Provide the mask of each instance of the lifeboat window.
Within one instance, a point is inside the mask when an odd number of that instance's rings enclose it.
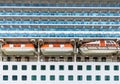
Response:
[[[14,44],[14,47],[21,47],[21,44]]]
[[[13,48],[13,45],[10,45],[10,48]]]
[[[85,62],[89,62],[89,57],[85,57]]]
[[[53,44],[53,47],[60,47],[60,44]]]
[[[72,62],[72,57],[68,57],[68,62]]]
[[[77,57],[76,60],[78,62],[82,61],[81,60],[81,57]]]
[[[106,57],[102,57],[102,62],[106,62]]]
[[[98,61],[98,58],[97,57],[93,57],[93,61],[96,62]]]

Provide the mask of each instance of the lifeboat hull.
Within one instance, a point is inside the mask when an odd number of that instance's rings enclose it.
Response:
[[[73,49],[71,48],[41,48],[41,51],[43,55],[72,55],[73,51]]]
[[[117,54],[118,50],[116,49],[90,49],[84,48],[80,48],[80,53],[83,55],[97,55],[95,56],[102,55],[102,56],[105,55],[110,55]]]
[[[18,48],[3,48],[2,50],[5,55],[34,55],[35,53],[35,49],[33,48],[22,48],[24,49]]]

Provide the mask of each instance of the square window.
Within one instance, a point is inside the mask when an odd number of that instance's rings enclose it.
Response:
[[[27,76],[26,75],[22,75],[22,79],[23,81],[27,80]]]
[[[41,80],[44,81],[46,80],[46,76],[45,75],[41,75]]]
[[[59,78],[60,81],[63,81],[64,79],[64,75],[60,75]]]
[[[109,81],[110,80],[110,76],[106,75],[105,78],[106,81]]]
[[[86,77],[87,81],[91,81],[92,80],[92,76],[91,75],[87,75]]]
[[[55,66],[54,65],[50,65],[50,70],[55,70]]]
[[[3,80],[6,81],[8,80],[8,75],[3,75]]]
[[[73,79],[73,75],[69,75],[68,78],[68,80],[72,81]]]
[[[68,68],[68,70],[73,70],[73,65],[69,65]]]
[[[36,81],[34,80],[38,80],[37,79],[36,75],[32,75],[31,78],[31,80]]]
[[[105,70],[110,70],[110,66],[109,65],[105,65]]]
[[[50,75],[50,80],[53,81],[55,80],[55,75]]]
[[[87,65],[87,70],[91,70],[91,65]]]
[[[22,65],[22,70],[27,70],[27,66],[26,65]]]
[[[3,65],[3,70],[8,70],[8,65]]]
[[[114,76],[114,81],[119,81],[119,76],[115,75],[117,76]]]
[[[12,68],[12,70],[17,70],[17,65],[13,65]]]
[[[41,70],[46,70],[46,66],[45,65],[41,65]]]
[[[81,81],[82,79],[82,75],[78,75],[77,78],[78,81]]]
[[[13,75],[12,78],[12,80],[16,81],[17,79],[17,75]]]
[[[77,70],[82,70],[82,65],[78,65],[77,68]]]
[[[59,65],[59,70],[64,70],[64,65]]]
[[[115,65],[114,68],[115,72],[117,70],[118,71],[119,70],[119,66],[117,65]]]
[[[37,69],[36,65],[32,65],[32,70],[36,70]]]
[[[96,70],[101,70],[101,66],[100,65],[96,65]]]
[[[100,81],[101,80],[101,76],[100,75],[96,75],[96,81]]]

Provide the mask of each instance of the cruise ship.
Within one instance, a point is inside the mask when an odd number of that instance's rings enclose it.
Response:
[[[120,84],[120,0],[0,0],[0,84]]]

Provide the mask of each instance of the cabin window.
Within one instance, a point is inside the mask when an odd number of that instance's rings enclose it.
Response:
[[[53,81],[55,80],[55,75],[50,75],[50,80]]]
[[[22,65],[22,70],[27,70],[27,66],[26,65]]]
[[[105,78],[106,81],[109,81],[110,80],[110,76],[106,75]]]
[[[11,61],[11,57],[7,57],[7,61]]]
[[[89,62],[89,57],[85,57],[85,62]]]
[[[3,75],[3,80],[6,81],[8,80],[8,75]]]
[[[12,78],[12,80],[16,81],[17,79],[17,75],[13,75]]]
[[[8,65],[3,65],[3,70],[8,70]]]
[[[91,70],[92,69],[91,65],[87,65],[86,68],[86,70]]]
[[[101,80],[101,76],[100,75],[96,75],[96,81],[100,81]]]
[[[115,71],[118,71],[119,70],[119,66],[117,65],[115,65],[114,68]]]
[[[117,75],[115,75],[114,78],[115,81],[119,81],[119,76]]]
[[[12,68],[12,70],[17,70],[17,65],[13,65]]]
[[[37,76],[36,75],[32,75],[31,78],[31,80],[35,81],[36,79],[37,81]]]
[[[46,66],[45,65],[41,65],[41,70],[46,70]]]
[[[59,65],[59,70],[64,70],[64,65]]]
[[[109,65],[105,65],[105,70],[110,70],[110,66]]]
[[[81,81],[83,79],[82,76],[83,75],[78,75],[77,78],[78,81]]]
[[[98,58],[97,57],[93,57],[93,61],[96,62],[98,61]]]
[[[15,57],[16,61],[21,61],[21,57]]]
[[[46,80],[46,76],[45,75],[41,75],[41,80],[44,81]]]
[[[120,62],[120,57],[117,57],[117,62]]]
[[[59,78],[60,81],[63,81],[64,79],[64,75],[60,75]]]
[[[55,57],[51,57],[51,61],[55,61]]]
[[[50,65],[50,70],[55,70],[55,66],[54,65]]]
[[[82,61],[81,60],[81,57],[77,57],[76,60],[78,62]]]
[[[87,81],[91,81],[92,80],[92,76],[91,75],[87,75],[86,78]]]
[[[31,69],[32,67],[32,70],[37,70],[37,66],[36,65],[32,65]]]
[[[27,80],[27,76],[26,75],[22,75],[22,79],[23,81]]]
[[[25,57],[25,61],[29,61],[29,57]]]
[[[106,57],[102,57],[102,62],[106,62]]]
[[[68,68],[68,70],[73,70],[73,65],[69,65]]]
[[[49,57],[45,57],[45,62],[48,62],[49,61]]]
[[[72,62],[72,57],[68,57],[68,62]]]
[[[96,65],[96,70],[101,70],[101,66],[100,65]]]
[[[72,81],[73,79],[73,75],[69,75],[68,78],[69,81]]]
[[[82,70],[82,65],[78,65],[77,68],[77,70]]]
[[[64,57],[60,56],[59,59],[59,61],[64,61]]]

